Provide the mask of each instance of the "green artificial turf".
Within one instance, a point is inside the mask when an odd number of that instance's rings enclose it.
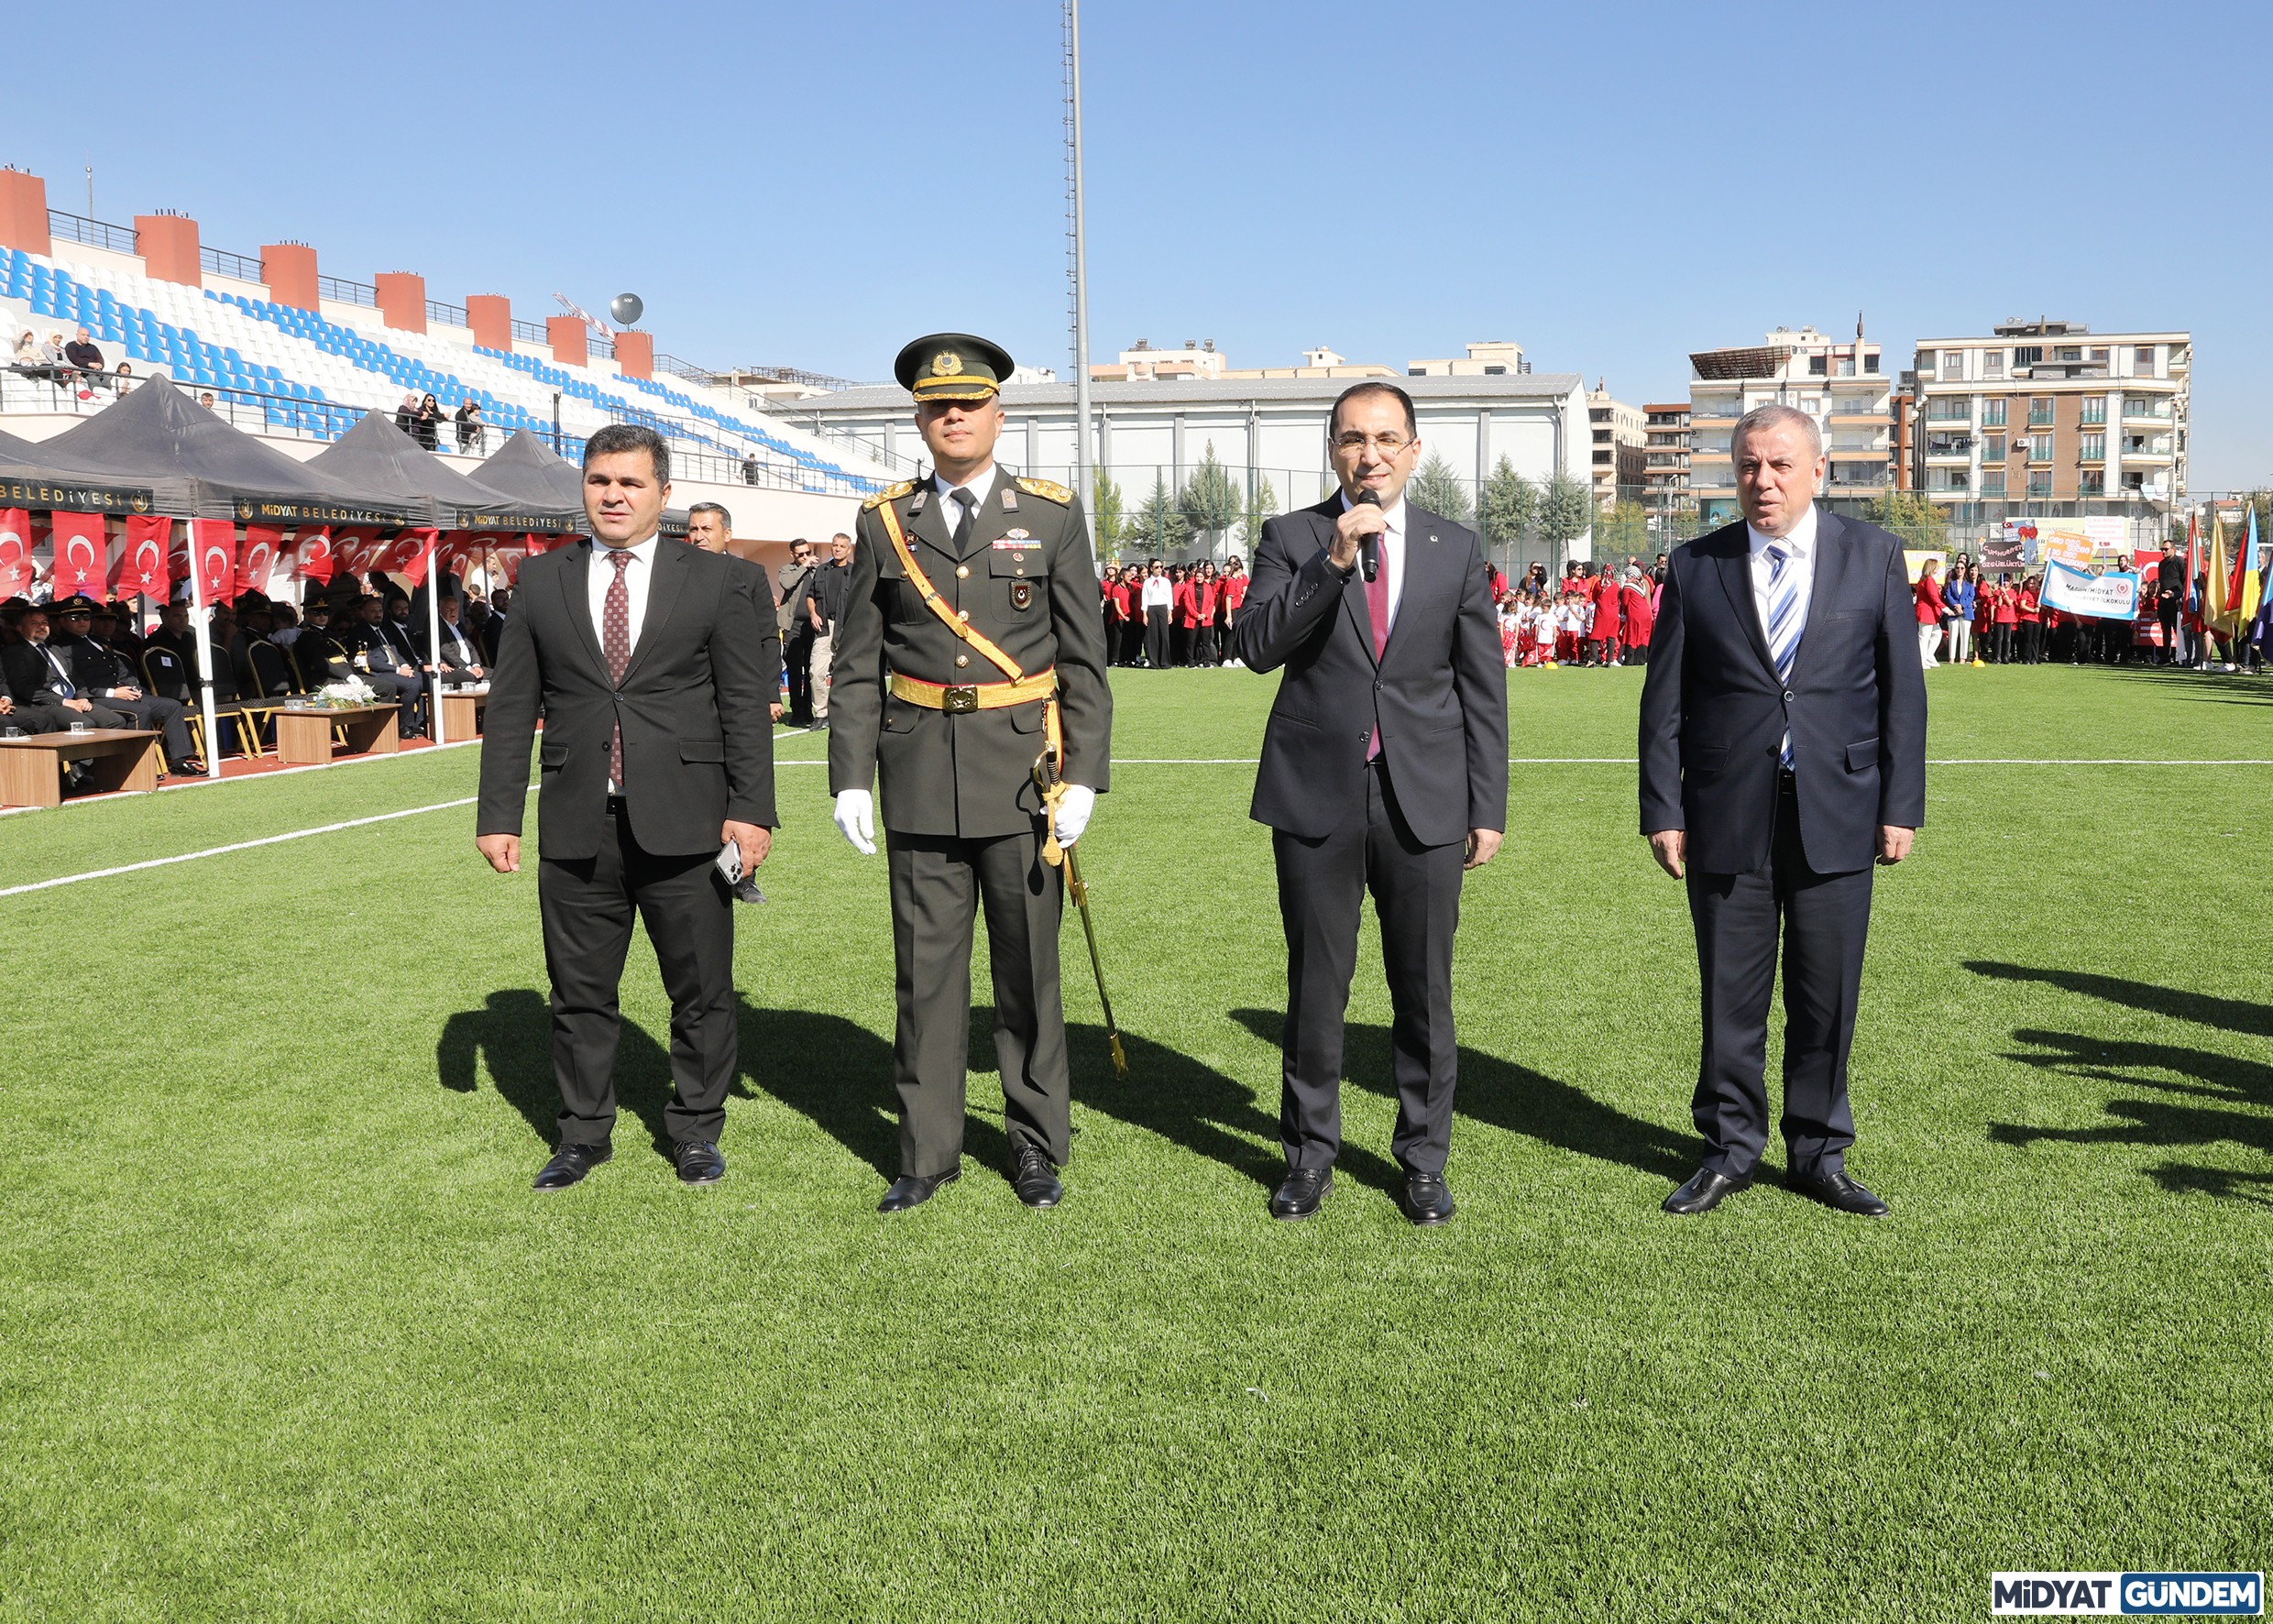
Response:
[[[1764,1181],[1700,1223],[1657,1211],[1691,1163],[1696,975],[1685,907],[1633,830],[1633,671],[1512,674],[1512,755],[1620,760],[1516,767],[1505,854],[1468,882],[1455,983],[1463,1064],[1448,1229],[1415,1232],[1391,1203],[1385,999],[1370,924],[1352,1005],[1344,1178],[1318,1221],[1271,1223],[1282,964],[1265,832],[1247,821],[1246,765],[1123,765],[1083,846],[1133,1074],[1113,1080],[1076,927],[1064,941],[1078,1136],[1064,1208],[1029,1214],[1006,1188],[981,947],[966,1178],[897,1221],[872,1212],[894,1163],[891,953],[882,859],[859,859],[828,821],[822,741],[785,735],[769,905],[740,914],[743,1080],[729,1107],[724,1183],[684,1191],[658,1149],[668,1013],[643,941],[627,971],[617,1158],[566,1196],[531,1194],[553,1115],[534,876],[487,873],[465,807],[0,899],[8,1019],[0,1062],[0,1617],[34,1619],[1968,1619],[1985,1615],[1993,1569],[2272,1566],[2273,1020],[2264,950],[2273,767],[1939,766],[1916,859],[1881,877],[1855,1067],[1856,1172],[1895,1205],[1886,1223],[1843,1219]],[[2273,757],[2273,689],[2243,679],[2049,668],[1932,673],[1934,757]],[[0,886],[469,796],[474,751],[0,818]],[[1233,672],[1116,675],[1120,759],[1252,759],[1272,683]]]

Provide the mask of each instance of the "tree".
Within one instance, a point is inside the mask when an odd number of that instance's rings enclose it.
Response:
[[[1629,499],[1616,502],[1612,508],[1600,515],[1596,523],[1596,553],[1607,560],[1614,554],[1620,556],[1649,554],[1651,536],[1648,528],[1648,516],[1641,502]]]
[[[1466,523],[1471,516],[1471,504],[1464,484],[1440,454],[1433,453],[1409,483],[1407,496],[1417,506],[1456,522]]]
[[[1177,509],[1185,524],[1202,538],[1205,551],[1213,551],[1213,538],[1228,531],[1242,517],[1242,503],[1229,474],[1218,459],[1211,440],[1205,447],[1202,462],[1194,470],[1177,499]]]
[[[1268,519],[1276,515],[1277,502],[1273,487],[1268,477],[1257,474],[1255,478],[1254,488],[1247,504],[1243,521],[1243,543],[1250,561],[1260,543],[1262,527]]]
[[[1097,558],[1108,561],[1115,556],[1120,543],[1128,528],[1125,516],[1124,500],[1120,488],[1104,467],[1098,467],[1093,472],[1093,489],[1091,511]]]
[[[1188,527],[1162,477],[1156,476],[1155,490],[1139,510],[1131,530],[1132,538],[1152,557],[1165,558],[1182,548],[1188,538]]]
[[[1482,532],[1488,545],[1511,550],[1538,521],[1539,490],[1515,470],[1510,459],[1503,454],[1482,489],[1479,506]]]
[[[1587,532],[1593,519],[1593,499],[1589,483],[1558,471],[1549,481],[1541,499],[1538,524],[1542,538],[1553,550],[1559,565],[1564,549]]]
[[[1870,501],[1865,510],[1865,519],[1901,536],[1907,547],[1925,550],[1946,548],[1948,542],[1947,523],[1941,510],[1922,494],[1889,488]]]

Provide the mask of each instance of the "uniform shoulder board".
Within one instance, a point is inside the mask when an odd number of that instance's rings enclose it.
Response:
[[[905,480],[894,484],[866,499],[862,505],[862,511],[873,510],[887,502],[908,495],[915,488],[915,481]]]
[[[1071,505],[1074,499],[1073,492],[1064,486],[1047,480],[1019,476],[1015,481],[1018,488],[1027,493],[1063,505]]]

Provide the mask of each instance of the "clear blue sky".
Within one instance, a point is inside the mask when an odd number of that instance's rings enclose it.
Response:
[[[1628,401],[1686,397],[1687,350],[1750,340],[1780,323],[1850,331],[1858,311],[1904,366],[1914,339],[2047,312],[2097,327],[2191,328],[2197,341],[2192,482],[2202,490],[2273,480],[2273,332],[2267,322],[2268,20],[2263,5],[2100,4],[1838,7],[1090,0],[1083,12],[1093,351],[1213,336],[1237,365],[1286,364],[1312,344],[1395,365],[1485,337],[1520,340],[1539,369],[1601,375]],[[875,379],[905,338],[944,326],[996,336],[1024,360],[1067,368],[1058,16],[1049,0],[913,4],[484,4],[377,7],[151,5],[19,8],[5,28],[8,59],[53,70],[0,135],[0,158],[46,175],[53,206],[82,210],[88,163],[104,219],[170,205],[199,217],[207,245],[248,253],[279,236],[313,242],[329,273],[422,270],[434,298],[500,291],[540,317],[556,289],[595,310],[625,288],[644,296],[660,348],[708,364],[777,363]],[[130,82],[83,94],[57,89],[65,65],[90,61]]]

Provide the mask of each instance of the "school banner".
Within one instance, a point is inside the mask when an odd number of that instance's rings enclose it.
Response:
[[[2140,576],[2136,573],[2112,572],[2097,576],[2054,559],[2047,559],[2041,600],[2046,608],[2082,617],[2129,620],[2136,617]]]
[[[1924,568],[1930,563],[1939,573],[1949,562],[1946,550],[1921,550],[1905,549],[1905,567],[1909,580],[1914,586],[1920,578]]]
[[[2063,519],[2041,518],[2007,519],[2004,524],[2004,541],[2020,545],[2023,558],[2028,561],[2055,560],[2081,568],[2099,559],[2112,559],[2125,550],[2127,523],[2121,516],[2103,515]]]

